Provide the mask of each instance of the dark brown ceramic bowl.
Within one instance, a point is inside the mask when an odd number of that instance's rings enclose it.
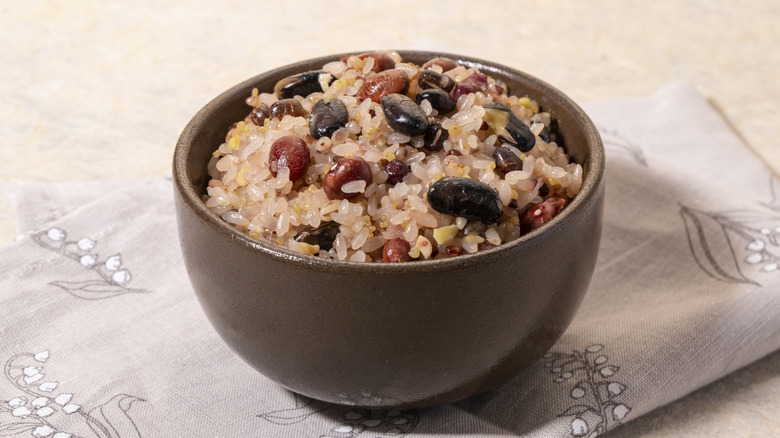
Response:
[[[178,226],[185,264],[201,306],[218,333],[235,352],[265,376],[298,393],[324,401],[368,407],[420,407],[451,402],[494,388],[533,363],[552,346],[570,323],[586,291],[594,269],[601,233],[604,187],[604,154],[601,139],[589,117],[566,95],[534,77],[502,65],[456,55],[415,51],[400,52],[404,60],[420,64],[436,56],[447,56],[505,81],[513,94],[530,96],[558,122],[558,131],[570,156],[585,168],[583,188],[567,208],[545,226],[517,240],[480,253],[442,260],[388,264],[333,261],[299,254],[240,233],[207,209],[201,199],[208,181],[207,162],[233,122],[244,118],[250,109],[244,101],[254,87],[270,92],[277,80],[296,73],[319,68],[339,55],[303,61],[264,73],[231,88],[206,105],[185,128],[176,146],[173,167]]]

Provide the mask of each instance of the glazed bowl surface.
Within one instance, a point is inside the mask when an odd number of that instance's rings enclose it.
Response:
[[[530,96],[557,121],[556,132],[571,159],[584,167],[582,190],[560,214],[541,228],[493,249],[447,259],[397,263],[361,263],[331,260],[300,254],[241,233],[206,208],[202,200],[209,178],[206,165],[233,122],[245,118],[250,109],[244,101],[254,88],[271,93],[277,81],[290,75],[317,69],[341,55],[333,55],[292,64],[258,75],[224,92],[201,109],[183,130],[174,152],[173,173],[178,228],[184,261],[194,290],[207,318],[228,346],[260,373],[294,392],[328,402],[375,408],[422,407],[456,401],[503,384],[542,356],[565,331],[584,297],[595,266],[601,233],[604,192],[604,154],[602,142],[592,121],[570,98],[546,83],[523,72],[495,63],[446,53],[399,51],[404,61],[420,64],[443,55],[506,82],[512,94]]]

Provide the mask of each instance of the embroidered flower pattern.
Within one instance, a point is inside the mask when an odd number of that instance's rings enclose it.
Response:
[[[19,392],[9,400],[0,400],[0,436],[24,436],[58,438],[73,438],[91,436],[102,438],[141,438],[140,433],[127,412],[133,402],[142,399],[122,393],[88,412],[78,403],[74,401],[75,395],[67,392],[56,392],[59,386],[59,381],[47,379],[43,365],[49,360],[50,355],[49,351],[43,351],[36,354],[24,353],[15,355],[6,361],[4,368],[4,376]]]
[[[544,364],[555,377],[553,381],[560,384],[574,382],[574,386],[569,391],[569,397],[576,402],[558,416],[560,417],[571,417],[571,435],[577,437],[595,437],[619,425],[631,410],[629,406],[618,401],[619,396],[626,390],[626,385],[616,380],[615,375],[620,368],[610,364],[607,356],[602,353],[604,345],[594,344],[582,351],[574,350],[570,353],[560,353],[552,352],[543,356]]]
[[[101,278],[79,281],[56,281],[49,284],[59,287],[77,298],[92,300],[99,300],[129,293],[144,293],[149,291],[142,289],[136,289],[128,286],[132,279],[131,271],[123,266],[121,254],[117,253],[109,256],[101,261],[98,253],[94,252],[98,242],[87,237],[72,241],[67,240],[67,231],[57,227],[52,227],[45,231],[33,235],[32,238],[40,245],[45,248],[59,253],[76,261],[84,268],[96,273]]]

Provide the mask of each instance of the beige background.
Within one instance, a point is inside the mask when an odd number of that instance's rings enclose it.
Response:
[[[298,2],[288,1],[161,2],[139,1],[42,1],[0,2],[0,184],[103,179],[125,179],[169,173],[171,154],[179,132],[199,107],[228,87],[262,71],[294,61],[331,53],[379,48],[443,50],[493,60],[539,76],[581,102],[606,99],[645,96],[666,83],[681,79],[688,80],[717,107],[754,152],[780,175],[780,125],[777,101],[780,96],[779,1],[624,1],[618,2],[548,1],[496,2],[488,1]],[[780,353],[776,353],[673,404],[638,419],[611,434],[615,436],[780,436]],[[0,243],[13,240],[16,226],[8,200],[0,198]]]

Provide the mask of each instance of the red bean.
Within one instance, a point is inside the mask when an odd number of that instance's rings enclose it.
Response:
[[[410,172],[409,166],[403,162],[395,158],[386,165],[385,169],[388,174],[388,181],[392,184],[396,184],[402,181],[405,176]]]
[[[361,180],[366,181],[366,185],[370,184],[373,180],[371,168],[367,162],[359,157],[345,157],[333,166],[323,178],[322,186],[329,199],[349,199],[358,195],[360,193],[344,193],[342,190],[343,185],[349,182],[357,181]]]
[[[565,200],[557,197],[551,197],[540,203],[533,206],[527,210],[520,220],[521,228],[525,232],[539,228],[558,214],[565,204]]]
[[[457,101],[461,95],[473,93],[480,91],[484,93],[487,88],[487,76],[481,73],[474,72],[458,84],[453,91],[453,98]]]
[[[409,84],[409,78],[406,72],[396,69],[390,69],[378,73],[366,80],[357,93],[358,100],[362,101],[369,97],[374,102],[379,103],[381,98],[389,94],[397,93],[404,94],[408,90]]]
[[[383,261],[386,263],[405,262],[410,260],[409,252],[412,246],[406,240],[399,238],[393,238],[384,245],[383,252]]]
[[[284,136],[274,142],[271,148],[269,158],[269,168],[273,176],[276,177],[279,170],[284,167],[288,167],[290,171],[289,180],[294,181],[302,177],[306,172],[308,168],[310,159],[308,146],[303,139],[295,136]]]

